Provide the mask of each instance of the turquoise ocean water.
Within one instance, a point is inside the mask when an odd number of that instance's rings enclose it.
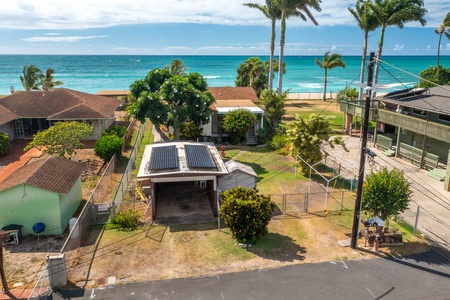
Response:
[[[182,60],[189,69],[188,72],[198,72],[206,78],[209,86],[234,86],[237,68],[249,56],[104,56],[100,55],[90,56],[62,55],[58,56],[50,55],[0,55],[0,94],[9,94],[11,85],[17,90],[23,89],[20,81],[20,77],[24,65],[33,64],[44,71],[50,67],[55,69],[55,80],[60,80],[64,82],[63,87],[91,93],[95,93],[100,90],[119,90],[128,89],[131,83],[144,77],[150,69],[163,67],[170,64],[173,59],[178,58]],[[287,56],[285,59],[287,72],[283,78],[283,90],[290,89],[291,92],[323,92],[323,70],[316,65],[314,61],[316,57],[320,59],[324,57],[317,56]],[[379,83],[384,84],[398,83],[410,87],[417,83],[419,73],[431,65],[436,65],[436,56],[385,56],[380,71]],[[361,56],[347,56],[342,58],[346,64],[346,68],[336,68],[328,71],[328,92],[335,92],[358,81],[360,72]],[[450,67],[450,56],[443,56],[440,63],[447,67]],[[265,61],[269,57],[260,57]],[[277,81],[273,81],[275,86]]]

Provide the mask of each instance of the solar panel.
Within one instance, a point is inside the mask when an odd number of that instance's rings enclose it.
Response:
[[[187,162],[187,166],[190,168],[216,168],[216,166],[209,150],[207,146],[203,145],[185,145],[186,158]]]
[[[177,149],[175,145],[171,146],[153,147],[150,159],[149,170],[155,170],[174,169],[178,169],[179,166]]]

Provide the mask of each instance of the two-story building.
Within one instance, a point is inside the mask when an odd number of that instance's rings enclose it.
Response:
[[[371,103],[369,119],[377,124],[374,133],[374,144],[378,147],[384,149],[387,155],[393,155],[408,160],[424,169],[435,170],[438,179],[445,179],[445,189],[450,190],[449,183],[450,171],[449,167],[450,153],[450,85],[446,85],[427,89],[407,89],[389,93],[375,98]],[[363,117],[364,111],[364,101],[343,101],[340,108],[346,115],[346,132],[349,133],[353,117]],[[443,170],[446,164],[446,172]]]

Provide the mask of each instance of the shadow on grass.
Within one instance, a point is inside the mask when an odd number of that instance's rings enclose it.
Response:
[[[217,230],[219,226],[218,225],[217,221],[213,222],[209,222],[190,224],[172,224],[170,227],[170,232],[174,232],[193,231],[202,231],[213,230]],[[223,220],[221,220],[220,227],[223,228],[227,227],[223,222]]]
[[[295,260],[303,260],[306,258],[301,254],[305,254],[307,252],[305,247],[300,246],[291,238],[287,236],[276,233],[271,232],[262,237],[257,244],[247,248],[248,251],[263,258],[276,260],[281,261],[291,262]]]

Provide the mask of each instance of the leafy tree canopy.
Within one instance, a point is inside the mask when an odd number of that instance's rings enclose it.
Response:
[[[206,90],[207,84],[202,75],[196,72],[182,75],[172,74],[168,68],[162,69],[157,68],[149,72],[146,77],[133,83],[130,90],[132,96],[133,102],[130,106],[129,113],[143,123],[147,118],[152,122],[161,135],[163,139],[167,140],[167,136],[158,128],[162,125],[167,127],[172,126],[174,130],[174,135],[176,140],[180,139],[179,131],[186,122],[190,120],[198,126],[208,123],[211,112],[210,105],[215,101],[211,94]]]
[[[450,69],[444,68],[442,65],[437,67],[431,66],[427,69],[420,72],[420,77],[421,79],[418,86],[422,88],[430,88],[435,86],[442,85],[450,84]]]
[[[384,166],[379,172],[371,173],[366,176],[364,183],[362,202],[362,210],[367,212],[373,216],[377,216],[386,221],[390,215],[396,215],[406,210],[412,193],[409,182],[405,178],[403,172],[397,169],[394,169],[390,171]]]
[[[4,133],[0,133],[0,156],[7,154],[11,149],[12,146],[10,141],[9,138],[8,134]]]
[[[286,111],[285,111],[284,107],[286,100],[287,96],[287,92],[285,92],[280,95],[276,92],[272,90],[264,90],[261,95],[260,102],[264,108],[264,115],[267,121],[268,127],[268,136],[270,140],[274,136],[276,129],[278,125],[281,121]]]
[[[230,228],[234,237],[239,241],[246,242],[255,243],[257,240],[268,232],[267,227],[271,218],[275,205],[271,200],[270,196],[265,196],[252,189],[247,189],[240,186],[233,189],[221,193],[221,214],[223,217],[225,222]]]
[[[76,149],[82,149],[83,145],[81,141],[86,140],[88,136],[93,134],[94,130],[92,126],[86,125],[75,121],[73,122],[58,122],[46,130],[39,132],[34,136],[33,141],[28,144],[24,150],[27,151],[32,148],[36,148],[45,153],[52,155],[57,155],[61,157],[69,156],[69,158],[74,154],[76,154]]]
[[[226,130],[232,139],[233,143],[239,143],[243,141],[246,137],[248,129],[256,122],[256,117],[250,110],[243,108],[234,109],[226,113],[222,120],[222,128]]]
[[[252,87],[255,91],[259,98],[259,96],[262,90],[266,89],[268,81],[267,72],[265,65],[259,57],[251,57],[241,64],[237,70],[237,76],[234,84],[238,87]]]
[[[307,163],[311,165],[320,161],[323,157],[323,155],[320,148],[322,143],[329,140],[331,131],[330,126],[330,122],[327,116],[315,114],[311,114],[309,119],[303,119],[300,115],[296,114],[295,119],[292,121],[287,130],[287,137],[289,144],[289,149],[290,153],[294,158],[298,155],[304,159]],[[300,170],[304,173],[309,169],[308,165],[299,159]]]

